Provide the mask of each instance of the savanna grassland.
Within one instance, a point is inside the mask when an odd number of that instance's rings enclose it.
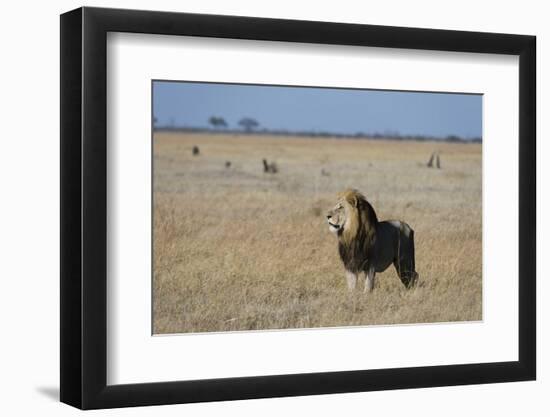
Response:
[[[482,185],[481,144],[280,137],[245,135],[173,133],[158,132],[154,136],[153,319],[154,333],[224,331],[482,320]],[[343,267],[337,252],[337,239],[328,229],[324,213],[336,203],[336,193],[348,187],[357,188],[365,194],[381,220],[394,219],[405,220],[415,230],[416,268],[419,274],[418,286],[410,290],[405,289],[392,266],[376,276],[376,287],[372,293],[362,293],[363,281],[354,293],[348,293]],[[440,150],[442,169],[427,168],[426,163],[434,150]],[[262,158],[277,162],[279,173],[263,173]],[[199,146],[200,154],[193,157],[192,147]]]

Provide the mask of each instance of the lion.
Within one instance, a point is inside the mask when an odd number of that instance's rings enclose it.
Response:
[[[374,289],[375,277],[376,272],[383,272],[393,263],[399,277],[406,288],[411,288],[419,278],[415,268],[414,231],[406,222],[393,220],[387,221],[379,221],[373,208],[361,192],[354,189],[347,189],[338,195],[338,202],[327,214],[329,230],[337,235],[339,254],[345,268],[348,287],[350,291],[355,289],[358,277],[361,273],[365,273],[365,281],[364,292],[370,292]]]

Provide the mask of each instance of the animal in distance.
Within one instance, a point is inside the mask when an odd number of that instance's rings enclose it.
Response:
[[[278,172],[278,168],[276,163],[272,161],[270,164],[265,158],[262,160],[264,171],[264,173],[272,173],[274,174]]]

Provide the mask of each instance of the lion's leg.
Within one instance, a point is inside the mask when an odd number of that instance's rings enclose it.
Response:
[[[365,274],[365,281],[364,292],[370,292],[374,289],[375,281],[375,270],[374,266],[369,266]]]
[[[348,288],[349,291],[353,291],[355,289],[357,281],[357,274],[346,270],[345,274],[346,276]]]

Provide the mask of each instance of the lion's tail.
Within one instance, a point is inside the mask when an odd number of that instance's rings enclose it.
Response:
[[[411,253],[411,272],[414,274],[416,272],[415,265],[415,252],[414,235],[414,231],[411,227],[410,232],[410,237],[411,249],[410,247]]]
[[[404,223],[401,223],[399,240],[398,241],[398,256],[399,274],[403,283],[407,288],[411,288],[415,283],[418,277],[415,266],[415,254],[414,235],[414,231],[411,227]],[[401,251],[404,251],[403,257]]]
[[[418,278],[418,273],[416,272],[415,261],[415,252],[414,235],[414,231],[411,227],[410,232],[410,250],[411,254],[410,265],[411,269],[410,274],[410,279],[408,287],[410,288],[410,287],[414,286]]]

